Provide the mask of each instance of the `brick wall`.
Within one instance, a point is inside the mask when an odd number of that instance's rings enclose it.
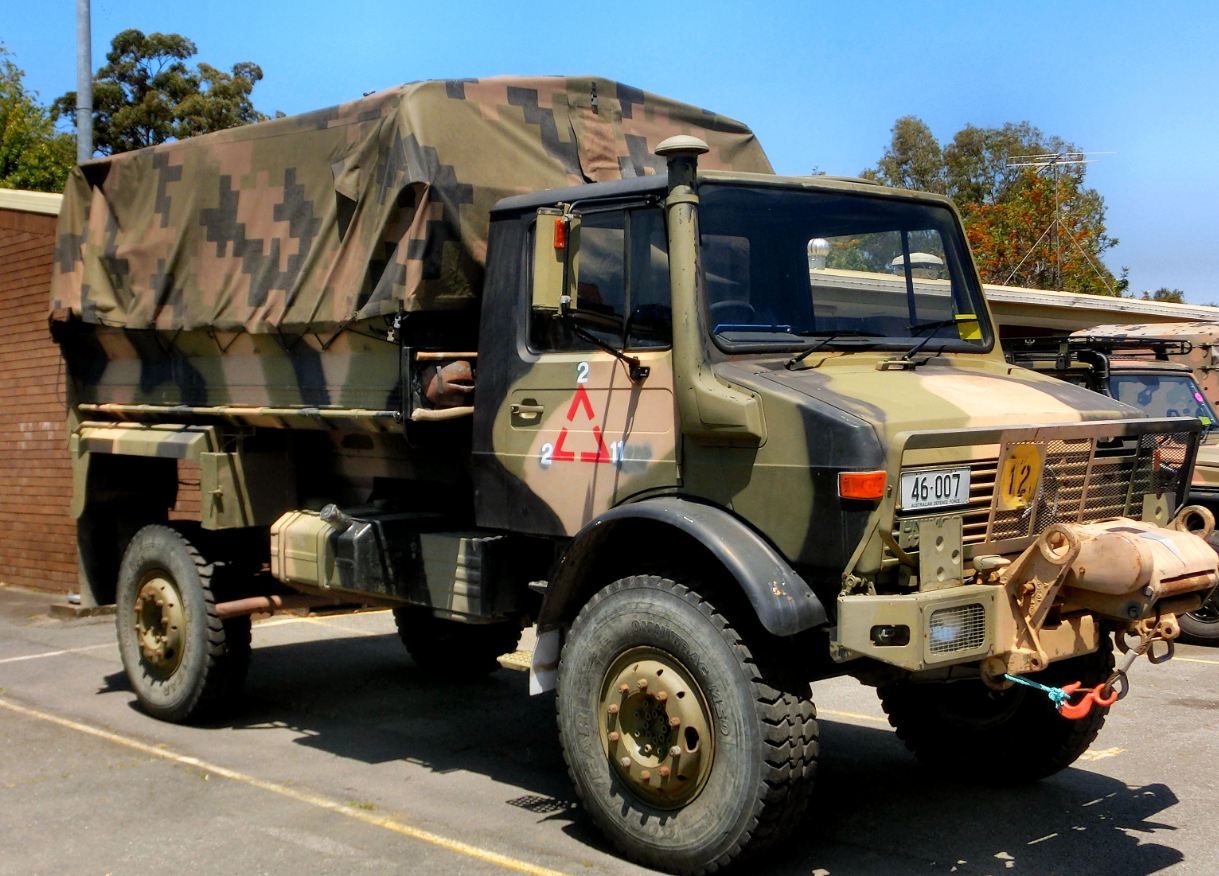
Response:
[[[68,510],[72,484],[64,424],[63,375],[57,348],[46,330],[56,216],[0,208],[0,582],[43,590],[65,592],[76,588],[75,527]]]

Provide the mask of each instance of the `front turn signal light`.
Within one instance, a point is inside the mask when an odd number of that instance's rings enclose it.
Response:
[[[884,497],[886,484],[886,473],[882,471],[871,471],[869,472],[841,472],[838,477],[838,490],[840,498],[870,500],[878,500]]]

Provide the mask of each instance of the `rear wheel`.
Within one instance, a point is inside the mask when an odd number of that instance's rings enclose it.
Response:
[[[516,650],[522,629],[515,622],[499,622],[483,624],[466,623],[435,617],[429,608],[417,606],[399,606],[393,611],[400,639],[418,667],[432,673],[452,678],[474,678],[489,674],[499,668],[498,657]]]
[[[595,595],[577,616],[564,645],[559,669],[557,706],[560,740],[570,774],[587,813],[620,851],[642,864],[679,874],[712,871],[742,856],[765,849],[786,835],[799,820],[809,799],[818,751],[817,723],[808,683],[787,679],[764,649],[751,647],[710,601],[683,584],[665,577],[641,576],[621,579]]]
[[[884,686],[878,690],[882,705],[898,735],[919,760],[932,767],[951,771],[953,777],[993,784],[1018,784],[1037,780],[1066,768],[1085,752],[1102,728],[1109,709],[1095,707],[1081,720],[1063,718],[1044,692],[1018,685],[996,692],[978,680],[944,683],[913,683],[908,681]],[[1046,685],[1058,687],[1079,680],[1086,689],[1107,680],[1114,666],[1111,642],[1106,636],[1098,652],[1054,663],[1048,669],[1028,677]]]
[[[131,540],[121,562],[116,595],[116,623],[121,659],[141,706],[151,715],[174,723],[205,717],[238,695],[247,672],[250,649],[250,621],[247,616],[223,621],[215,613],[213,591],[213,567],[181,532],[162,524],[142,527]]]

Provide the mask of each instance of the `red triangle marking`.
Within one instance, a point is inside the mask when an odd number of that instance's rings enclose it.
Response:
[[[574,461],[576,454],[572,451],[567,451],[563,449],[563,444],[568,432],[567,428],[563,427],[556,442],[552,455],[552,459],[556,462],[563,461]]]
[[[581,383],[578,387],[568,411],[566,418],[568,422],[572,422],[579,407],[583,407],[586,418],[591,421],[595,419],[595,414],[585,387]]]
[[[608,463],[612,462],[612,457],[609,450],[603,439],[601,431],[598,426],[593,426],[592,432],[598,446],[597,452],[580,452],[580,462],[599,463]]]

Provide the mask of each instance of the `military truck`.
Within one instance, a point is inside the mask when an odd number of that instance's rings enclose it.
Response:
[[[1195,352],[1192,342],[1181,337],[1154,337],[1142,331],[1131,334],[1108,335],[1080,330],[1069,336],[1049,336],[1007,339],[1006,348],[1007,360],[1113,397],[1154,417],[1195,416],[1203,426],[1204,439],[1198,449],[1188,500],[1216,514],[1219,510],[1219,419],[1186,361],[1198,367],[1202,357]],[[1183,639],[1201,644],[1219,644],[1219,597],[1213,596],[1200,609],[1179,615]],[[1219,548],[1219,541],[1212,535],[1211,542]]]
[[[1075,337],[1094,336],[1117,339],[1134,345],[1147,341],[1175,342],[1179,345],[1168,349],[1166,360],[1189,366],[1211,405],[1219,404],[1219,322],[1192,321],[1191,322],[1100,325],[1072,333]]]
[[[1170,344],[1163,356],[1157,355],[1157,359],[1166,360],[1190,368],[1211,408],[1219,403],[1219,323],[1196,321],[1191,322],[1127,325],[1104,325],[1073,333],[1073,337],[1104,336],[1126,344],[1130,355],[1148,357],[1148,344]],[[1204,442],[1198,451],[1190,500],[1204,504],[1213,511],[1219,511],[1219,439]],[[1214,620],[1219,624],[1219,615]]]
[[[957,212],[948,199],[829,177],[777,177],[749,128],[720,116],[599,78],[449,80],[410,84],[334,108],[89,162],[73,171],[64,199],[52,296],[52,328],[65,356],[83,601],[116,603],[119,650],[139,704],[157,718],[189,722],[237,693],[250,655],[250,614],[309,601],[390,605],[414,662],[438,680],[490,670],[531,624],[530,691],[554,690],[560,743],[584,809],[618,848],[637,862],[682,873],[708,872],[777,842],[803,819],[819,751],[811,680],[848,674],[876,687],[897,733],[929,765],[1013,783],[1066,768],[1095,738],[1129,666],[1114,667],[1114,634],[1132,658],[1175,637],[1178,613],[1197,608],[1216,583],[1216,559],[1183,504],[1201,426],[1197,419],[1138,417],[1125,405],[1004,362]]]

